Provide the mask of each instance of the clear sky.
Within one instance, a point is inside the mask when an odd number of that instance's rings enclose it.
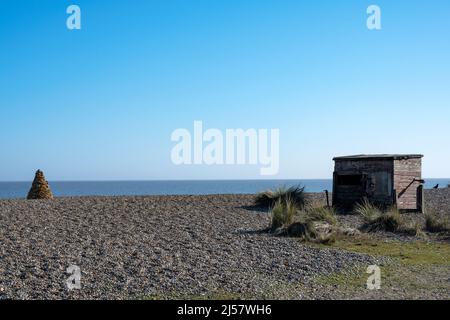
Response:
[[[280,0],[124,0],[118,1],[82,0],[0,0],[0,181],[31,180],[36,169],[43,168],[49,180],[260,179],[259,166],[175,166],[169,157],[172,148],[171,133],[178,128],[193,130],[193,122],[200,119],[206,128],[275,128],[280,130],[280,175],[265,178],[328,178],[332,176],[332,156],[365,153],[421,153],[425,155],[423,173],[426,178],[450,177],[450,0],[419,1],[411,0],[381,1],[345,0],[292,1]],[[382,30],[371,31],[366,28],[366,8],[373,3],[382,9]],[[80,5],[82,29],[70,31],[66,27],[66,8],[72,4]]]

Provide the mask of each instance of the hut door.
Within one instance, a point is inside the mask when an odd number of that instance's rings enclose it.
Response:
[[[417,191],[417,198],[416,196],[417,202],[417,209],[420,213],[424,213],[424,191],[423,184],[422,184],[418,186]]]

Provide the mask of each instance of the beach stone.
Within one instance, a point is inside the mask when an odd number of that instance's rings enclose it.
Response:
[[[44,174],[41,170],[37,170],[35,177],[30,190],[28,194],[27,199],[53,199],[53,195],[51,191],[48,183],[45,178]]]
[[[313,222],[312,227],[312,228],[316,234],[320,234],[324,235],[331,234],[333,231],[333,226],[328,223],[324,222]]]
[[[338,227],[338,232],[346,236],[357,236],[361,234],[361,232],[357,229],[349,227],[340,227],[339,229]]]

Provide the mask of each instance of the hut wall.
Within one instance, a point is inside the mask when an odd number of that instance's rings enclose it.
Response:
[[[417,209],[417,190],[420,185],[418,181],[414,182],[414,179],[421,179],[421,159],[409,159],[405,160],[394,160],[394,189],[396,190],[397,198],[397,205],[399,209],[413,210]]]
[[[365,197],[377,204],[385,207],[393,204],[393,192],[393,160],[385,160],[371,159],[369,160],[340,160],[335,162],[335,168],[333,190],[333,204],[343,207],[350,208],[360,201]],[[361,175],[362,180],[360,185],[348,185],[340,183],[340,176],[347,175]]]

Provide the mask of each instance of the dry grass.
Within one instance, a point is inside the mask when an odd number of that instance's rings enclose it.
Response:
[[[355,207],[355,212],[363,217],[364,223],[361,228],[362,231],[369,232],[373,232],[384,231],[396,233],[401,233],[417,237],[426,238],[423,223],[416,220],[408,220],[404,218],[396,207],[392,207],[385,211],[382,211],[368,201],[365,201]],[[431,232],[440,232],[448,230],[448,222],[440,219],[434,215],[426,215],[426,223],[425,230]]]
[[[271,210],[271,226],[272,232],[280,228],[286,227],[293,223],[295,215],[297,214],[297,208],[294,202],[291,199],[288,198],[284,199],[279,199],[275,204]]]
[[[289,188],[283,187],[273,190],[268,190],[257,194],[254,203],[256,206],[268,208],[273,208],[279,201],[284,202],[288,200],[294,203],[296,207],[300,209],[304,207],[306,203],[306,199],[305,195],[304,188],[299,186],[295,186]]]
[[[287,235],[292,237],[296,237],[308,242],[321,243],[325,244],[334,242],[336,238],[336,229],[334,228],[338,223],[334,209],[322,207],[316,207],[304,206],[303,209],[299,209],[294,202],[288,198],[286,201],[279,200],[271,210],[271,230],[279,234]]]
[[[381,210],[374,205],[366,199],[361,203],[357,204],[354,209],[354,213],[355,213],[363,217],[364,221],[367,223],[369,223],[380,217],[382,213]]]
[[[386,212],[379,214],[381,215],[374,216],[363,225],[363,230],[369,232],[384,231],[393,232],[397,232],[403,230],[404,224],[402,217],[399,212],[396,208],[391,208]]]
[[[320,207],[311,207],[313,208],[308,208],[305,214],[305,218],[306,222],[325,222],[331,225],[336,225],[338,222],[334,208]]]
[[[427,213],[425,216],[425,230],[431,233],[449,232],[450,230],[450,224],[447,218],[439,217],[439,216],[433,213]]]
[[[368,201],[369,200],[365,200],[360,204],[355,207],[355,212],[363,217],[364,223],[361,228],[363,231],[370,232],[384,231],[391,232],[403,232],[408,231],[409,234],[412,231],[408,227],[406,222],[401,215],[399,211],[396,207],[392,207],[387,210],[383,212],[373,204]],[[414,226],[415,229],[418,226]]]

